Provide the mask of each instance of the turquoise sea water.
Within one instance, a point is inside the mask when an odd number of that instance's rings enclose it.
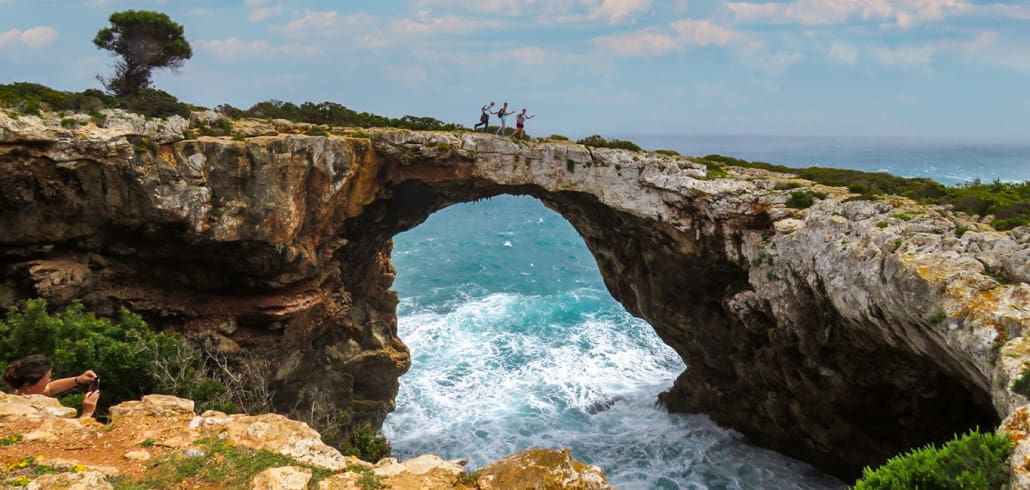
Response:
[[[656,394],[669,387],[685,366],[644,321],[632,317],[607,293],[593,258],[576,232],[563,218],[529,197],[502,196],[477,203],[452,206],[433,215],[423,225],[395,237],[393,262],[398,272],[394,287],[402,300],[398,309],[400,336],[412,350],[413,368],[402,378],[396,411],[388,417],[383,429],[401,459],[425,453],[469,460],[472,469],[516,451],[537,447],[571,447],[576,458],[600,466],[619,489],[843,489],[845,483],[823,474],[808,465],[748,444],[738,433],[719,427],[703,415],[669,415],[655,406]],[[1012,180],[1030,179],[1030,145],[1007,142],[974,142],[736,137],[634,137],[630,139],[647,148],[668,148],[692,155],[717,153],[796,166],[818,165],[888,171],[903,176],[930,176],[948,184],[973,178]]]

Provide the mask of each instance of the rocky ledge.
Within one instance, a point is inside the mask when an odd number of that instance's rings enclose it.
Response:
[[[74,418],[77,410],[61,406],[56,400],[39,395],[13,396],[0,394],[0,432],[9,437],[0,448],[0,485],[4,488],[99,490],[112,489],[111,479],[120,478],[124,483],[150,476],[166,460],[177,466],[202,466],[218,459],[223,476],[236,471],[230,458],[205,446],[205,441],[217,440],[222,448],[244,448],[283,456],[291,465],[262,467],[250,482],[250,488],[262,490],[301,490],[309,488],[315,470],[320,472],[316,486],[321,490],[359,490],[365,488],[388,488],[403,490],[568,488],[586,490],[605,490],[611,488],[600,469],[573,460],[568,449],[538,449],[521,452],[490,464],[470,475],[461,461],[447,461],[429,454],[402,462],[388,457],[374,464],[342,454],[322,442],[318,433],[305,424],[276,414],[248,416],[209,411],[197,416],[193,401],[164,395],[153,395],[111,407],[111,425]],[[219,488],[219,480],[198,477],[180,484],[175,488]],[[235,461],[239,466],[260,464]],[[168,476],[167,483],[178,483]],[[19,473],[30,464],[34,467]]]
[[[409,366],[408,350],[397,336],[390,239],[445,206],[502,194],[532,195],[566,218],[585,239],[613,296],[631,312],[647,320],[690,366],[661,398],[670,410],[701,412],[765,445],[847,478],[905,449],[950,437],[972,426],[994,427],[1029,401],[1010,388],[1030,362],[1030,345],[1021,338],[1030,318],[1030,229],[1001,232],[940,207],[927,207],[899,197],[857,201],[846,189],[821,186],[790,175],[730,167],[725,177],[710,178],[706,167],[683,157],[580,146],[567,142],[522,142],[470,132],[339,131],[329,136],[305,136],[306,127],[282,121],[233,121],[235,137],[183,139],[184,119],[147,120],[111,111],[101,127],[88,120],[64,129],[55,118],[9,117],[0,112],[0,303],[7,306],[39,295],[58,305],[79,298],[93,311],[112,313],[122,306],[141,313],[154,326],[182,331],[229,354],[276,360],[266,376],[280,411],[321,404],[349,410],[356,419],[380,423],[393,404],[398,378]],[[805,210],[786,206],[791,193],[808,190],[826,195]],[[1014,462],[1018,482],[1028,481],[1025,465]]]

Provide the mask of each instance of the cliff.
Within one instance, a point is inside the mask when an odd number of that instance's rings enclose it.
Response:
[[[9,305],[38,295],[58,304],[78,298],[95,311],[112,313],[121,305],[141,313],[154,326],[182,331],[225,350],[276,360],[268,379],[280,412],[317,404],[348,409],[356,418],[380,423],[393,404],[398,378],[410,365],[407,349],[397,336],[390,239],[445,206],[501,194],[530,194],[566,218],[585,239],[613,296],[631,312],[647,320],[690,366],[661,398],[671,411],[700,411],[766,445],[848,478],[906,448],[944,439],[971,426],[993,427],[1029,400],[1009,389],[1030,360],[1022,335],[1030,320],[1030,231],[1024,228],[1002,233],[941,208],[921,206],[906,199],[854,200],[847,191],[761,170],[730,168],[726,177],[709,178],[706,167],[682,157],[580,146],[566,142],[521,142],[477,133],[375,131],[307,137],[306,126],[280,121],[236,121],[233,131],[246,137],[183,139],[185,119],[149,120],[111,111],[102,128],[87,119],[67,130],[55,120],[0,114],[0,304]],[[791,192],[808,189],[826,194],[807,210],[786,207]]]

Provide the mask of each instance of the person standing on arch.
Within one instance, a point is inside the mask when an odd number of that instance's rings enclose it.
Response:
[[[474,125],[474,131],[478,129],[482,125],[484,132],[488,130],[489,118],[489,114],[497,114],[489,110],[495,105],[495,101],[491,101],[488,105],[484,105],[481,109],[481,115],[480,122]]]
[[[506,116],[509,115],[514,114],[515,111],[507,112],[508,103],[504,102],[501,108],[495,113],[499,116],[500,122],[500,126],[494,134],[502,134],[506,127]]]
[[[513,134],[513,138],[522,139],[525,135],[524,126],[526,119],[531,119],[535,117],[535,115],[527,115],[527,109],[523,108],[521,112],[516,116],[516,129]]]

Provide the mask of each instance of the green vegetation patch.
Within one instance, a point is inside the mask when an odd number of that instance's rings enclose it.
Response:
[[[619,149],[623,149],[638,152],[643,149],[631,141],[614,139],[608,140],[599,135],[592,135],[577,141],[578,144],[590,147],[599,147]]]
[[[832,186],[847,187],[850,191],[861,195],[860,199],[873,200],[880,195],[897,195],[907,197],[924,204],[950,205],[954,210],[980,216],[994,215],[994,219],[990,223],[994,228],[1002,231],[1025,225],[1030,225],[1030,180],[1019,183],[1005,183],[998,181],[986,184],[978,180],[965,184],[950,187],[925,178],[903,178],[880,172],[867,172],[845,169],[819,167],[797,168],[757,161],[753,162],[721,155],[714,154],[693,159],[707,165],[710,170],[716,165],[729,165],[747,168],[756,168],[779,172],[794,174],[801,178]]]
[[[202,370],[201,354],[194,349],[180,336],[153,331],[138,315],[123,309],[117,319],[101,318],[85,311],[80,302],[75,302],[63,311],[52,314],[48,312],[45,299],[33,299],[28,301],[23,309],[10,308],[5,319],[0,322],[0,365],[6,365],[13,361],[32,354],[44,354],[54,363],[53,378],[77,375],[86,369],[95,370],[105,382],[97,413],[102,416],[111,405],[152,393],[169,393],[195,400],[201,406],[226,392],[225,386],[218,380],[205,377]],[[79,408],[83,393],[71,390],[60,399],[63,404]]]
[[[659,149],[654,151],[655,153],[663,155],[676,157],[681,156],[680,153],[674,150],[664,149]]]
[[[67,111],[91,114],[96,122],[101,109],[119,108],[149,117],[166,117],[178,115],[188,118],[191,110],[196,107],[181,102],[166,92],[155,89],[144,89],[134,94],[120,97],[110,95],[96,89],[88,89],[81,92],[71,92],[55,90],[40,84],[24,82],[17,82],[9,84],[0,84],[0,103],[24,114],[39,115],[41,110],[58,112]]]
[[[349,434],[344,438],[343,442],[339,445],[339,449],[342,454],[354,456],[364,461],[375,463],[382,459],[390,456],[392,451],[391,445],[385,436],[372,427],[368,421],[351,428]]]
[[[390,118],[366,112],[358,112],[337,103],[327,101],[318,103],[308,102],[296,104],[275,99],[256,103],[248,109],[240,109],[227,104],[219,105],[217,110],[228,117],[239,119],[246,117],[272,119],[286,119],[291,121],[338,126],[367,128],[374,127],[390,127],[414,130],[436,130],[449,131],[463,129],[461,125],[443,122],[434,118],[408,115],[398,118]]]
[[[799,209],[805,209],[811,207],[814,203],[816,199],[824,199],[827,195],[821,192],[805,190],[807,191],[793,191],[790,193],[790,197],[785,204],[787,207]]]
[[[1025,368],[1019,377],[1011,386],[1012,391],[1030,399],[1030,368]]]
[[[295,466],[304,467],[312,471],[311,487],[314,488],[316,483],[332,474],[330,471],[300,463],[290,458],[264,450],[257,450],[235,446],[219,439],[210,438],[195,441],[203,454],[196,456],[189,456],[182,453],[173,453],[151,462],[145,474],[137,478],[119,477],[113,478],[114,488],[118,490],[130,490],[174,487],[188,480],[211,483],[217,482],[219,488],[232,489],[249,489],[252,478],[265,469],[287,466]]]
[[[895,457],[876,470],[865,468],[861,479],[857,481],[854,488],[858,490],[893,489],[1000,489],[1009,482],[1008,456],[1013,446],[1007,435],[996,433],[981,434],[977,429],[964,435],[958,437],[939,448],[932,444]]]

